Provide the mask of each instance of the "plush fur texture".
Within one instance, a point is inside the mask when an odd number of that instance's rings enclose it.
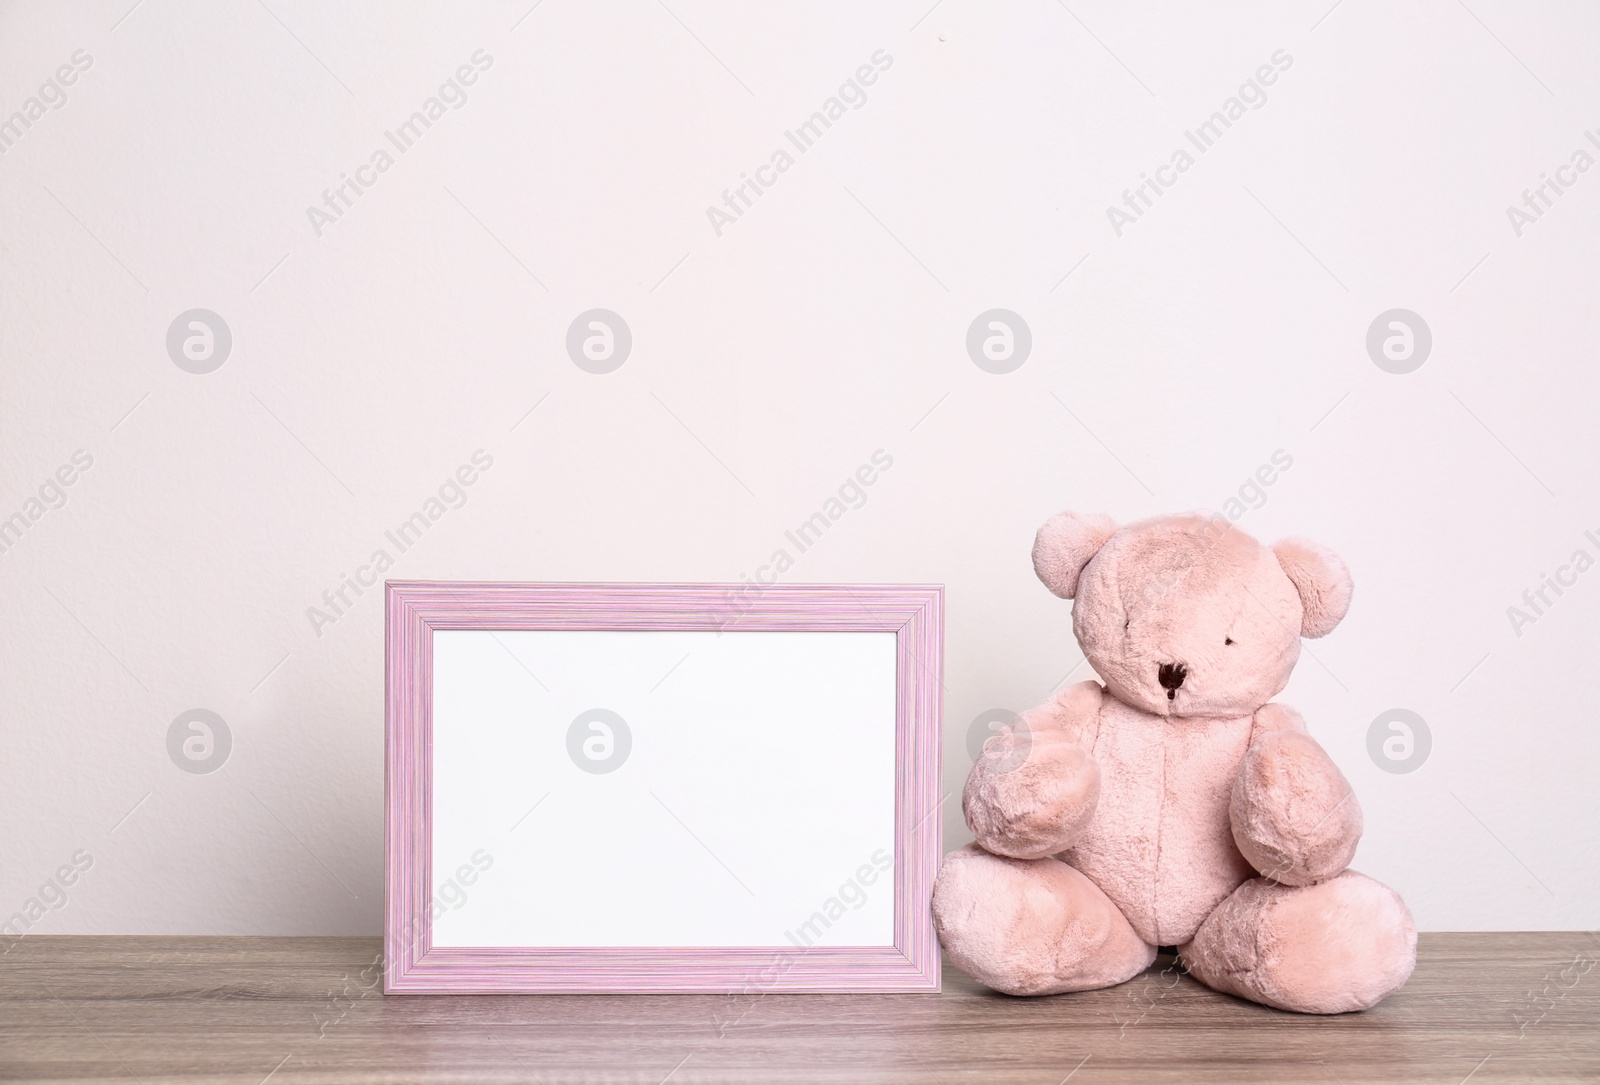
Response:
[[[1353,582],[1343,561],[1330,551],[1309,540],[1290,538],[1274,543],[1273,550],[1284,571],[1296,588],[1302,603],[1302,636],[1318,639],[1330,632],[1345,616],[1352,598]]]
[[[1079,575],[1084,566],[1116,531],[1116,524],[1110,517],[1103,514],[1082,515],[1068,511],[1051,518],[1037,533],[1032,557],[1036,574],[1049,590],[1061,598],[1073,598],[1076,592]]]
[[[1348,869],[1327,881],[1294,888],[1261,877],[1248,880],[1217,908],[1180,952],[1192,975],[1213,988],[1282,1009],[1316,1013],[1336,1013],[1369,1008],[1406,981],[1415,963],[1416,932],[1408,910],[1393,889]]]
[[[943,942],[947,951],[977,980],[1012,994],[1033,995],[1096,989],[1121,983],[1140,973],[1153,962],[1156,950],[1135,933],[1115,904],[1086,876],[1057,859],[1021,860],[994,856],[973,845],[947,856],[940,873]]]
[[[1051,518],[1037,533],[1032,560],[1040,579],[1057,596],[1075,599],[1072,628],[1102,681],[1072,685],[989,740],[964,789],[963,809],[976,843],[947,857],[935,885],[932,909],[945,950],[961,969],[999,991],[1022,995],[1082,990],[1123,982],[1149,966],[1158,945],[1178,945],[1191,974],[1214,988],[1280,1008],[1320,1014],[1368,1008],[1404,983],[1414,965],[1415,931],[1405,905],[1392,890],[1347,869],[1362,831],[1361,813],[1350,786],[1292,709],[1274,703],[1298,659],[1300,638],[1327,635],[1349,608],[1352,586],[1343,561],[1317,544],[1294,539],[1267,548],[1218,517],[1173,515],[1117,528],[1107,517],[1066,513]]]

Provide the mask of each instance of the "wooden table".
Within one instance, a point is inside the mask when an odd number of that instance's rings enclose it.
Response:
[[[450,1082],[670,1082],[1026,1083],[1193,1082],[1459,1083],[1600,1081],[1600,968],[1600,936],[1588,933],[1424,934],[1417,971],[1408,986],[1372,1012],[1327,1018],[1281,1013],[1210,992],[1162,957],[1148,973],[1113,990],[1024,1001],[992,995],[950,969],[941,995],[833,996],[383,996],[376,986],[377,939],[134,937],[27,937],[0,958],[0,1080],[65,1082]]]

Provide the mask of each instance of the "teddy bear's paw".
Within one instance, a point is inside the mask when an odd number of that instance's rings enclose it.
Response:
[[[1023,717],[989,739],[963,790],[963,814],[978,843],[991,853],[1022,859],[1035,859],[1058,854],[1071,846],[1092,817],[1100,793],[1100,769],[1087,751],[1055,729],[1033,726]]]
[[[1348,867],[1362,833],[1364,819],[1351,787],[1333,762],[1310,735],[1298,731],[1282,730],[1264,735],[1249,749],[1231,796],[1230,819],[1235,844],[1252,866],[1267,878],[1286,885],[1303,886],[1330,879]]]
[[[934,888],[933,912],[942,945],[954,964],[967,974],[1000,992],[1015,995],[1040,995],[1101,988],[1124,982],[1149,967],[1157,950],[1141,940],[1111,900],[1080,872],[1054,858],[1023,860],[993,855],[972,844],[945,857]]]
[[[1392,889],[1352,870],[1312,886],[1291,887],[1256,878],[1242,885],[1208,917],[1190,943],[1179,950],[1192,975],[1210,987],[1282,1009],[1308,1013],[1336,1013],[1369,1009],[1406,982],[1415,964],[1416,931],[1408,909]]]

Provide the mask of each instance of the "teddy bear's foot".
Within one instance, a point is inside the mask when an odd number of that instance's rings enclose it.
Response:
[[[1245,882],[1212,912],[1180,954],[1192,975],[1212,988],[1281,1009],[1310,1013],[1337,1013],[1369,1008],[1405,983],[1415,964],[1416,933],[1411,915],[1397,893],[1371,878],[1348,870],[1328,881],[1294,888],[1259,878]]]
[[[993,855],[972,844],[945,857],[935,885],[932,906],[942,945],[959,969],[990,987],[1012,995],[1040,995],[1101,988],[1124,982],[1150,966],[1157,950],[1140,939],[1121,912],[1099,888],[1077,870],[1054,858],[1022,860]]]

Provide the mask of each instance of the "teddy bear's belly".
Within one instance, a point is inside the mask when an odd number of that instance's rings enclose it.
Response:
[[[1101,791],[1096,811],[1079,842],[1061,857],[1091,879],[1117,904],[1141,938],[1155,945],[1177,945],[1188,941],[1208,914],[1241,883],[1256,874],[1233,843],[1228,811],[1232,788],[1252,734],[1252,718],[1192,719],[1155,717],[1106,697],[1093,753],[1101,772]]]

